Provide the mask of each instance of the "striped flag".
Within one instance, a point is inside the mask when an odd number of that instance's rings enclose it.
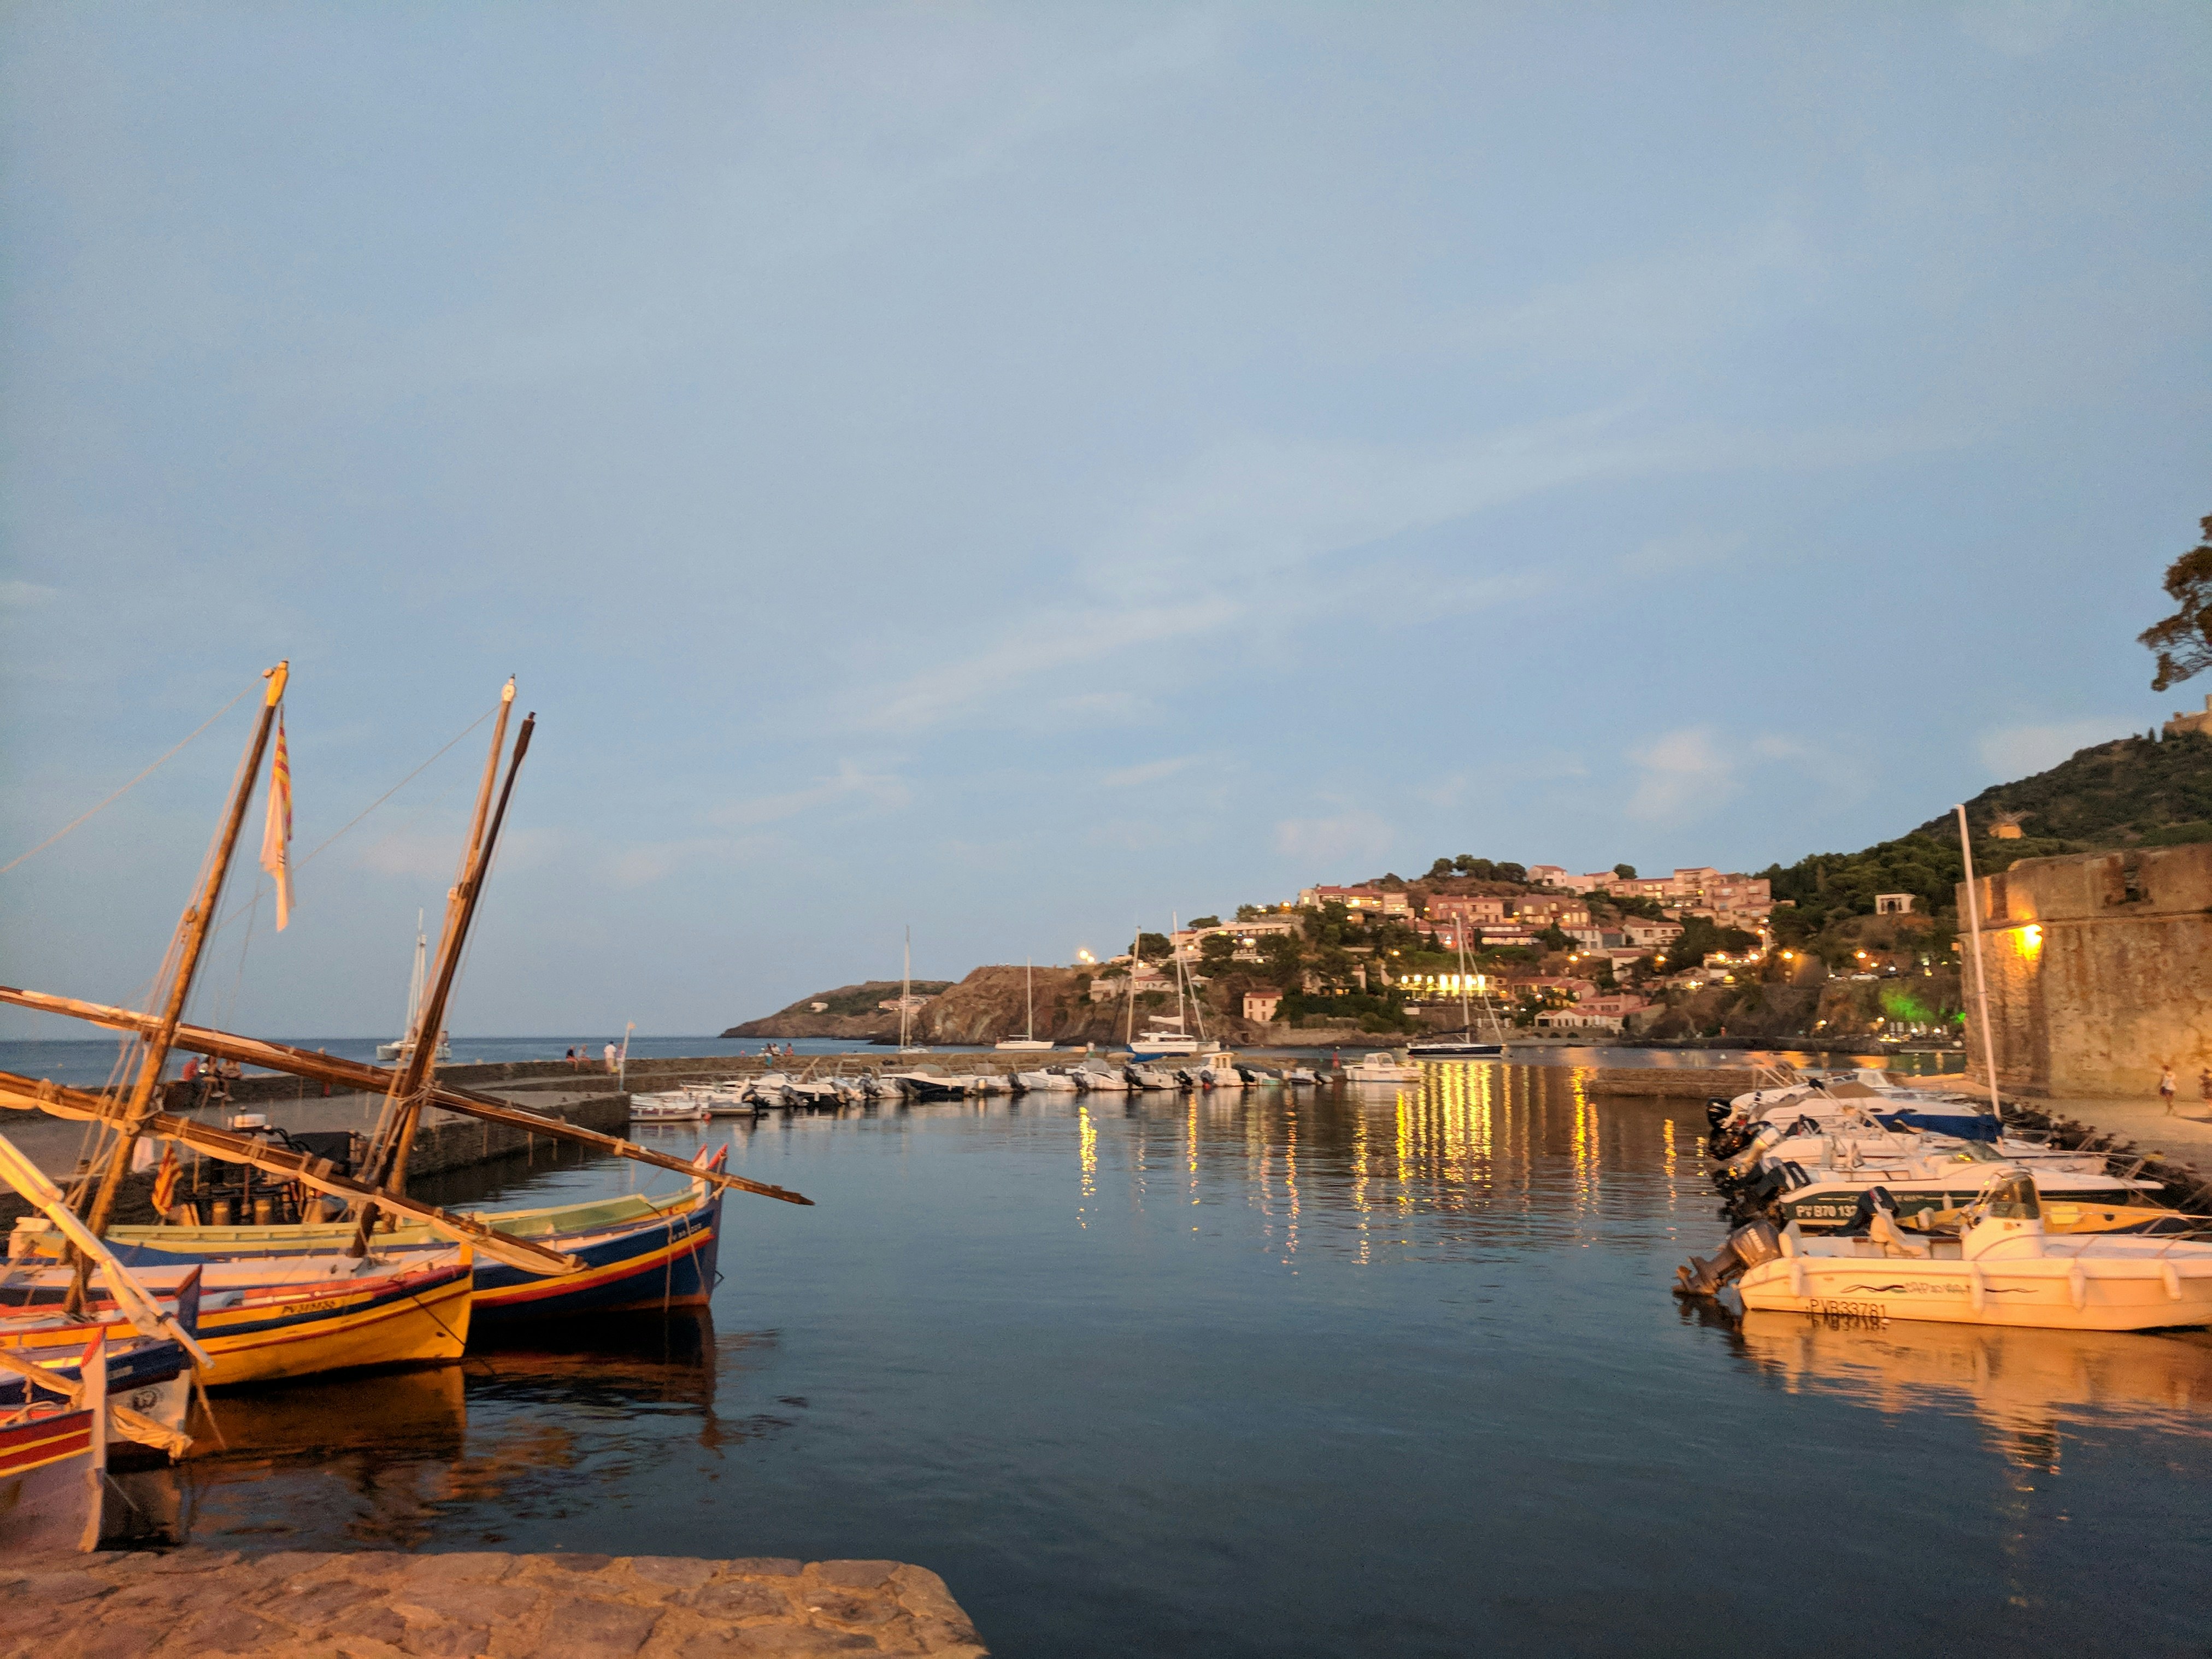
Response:
[[[180,1173],[180,1167],[176,1158],[173,1142],[165,1142],[154,1187],[152,1200],[156,1215],[166,1217],[174,1205],[176,1190]]]
[[[280,709],[268,797],[267,817],[260,862],[276,881],[276,927],[280,932],[288,925],[292,900],[289,848],[292,836],[292,791],[288,746],[283,714]]]

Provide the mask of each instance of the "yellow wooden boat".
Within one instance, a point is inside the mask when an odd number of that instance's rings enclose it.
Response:
[[[465,1249],[432,1259],[392,1262],[340,1256],[285,1258],[136,1271],[137,1279],[153,1296],[171,1302],[198,1275],[197,1340],[215,1362],[204,1379],[210,1386],[230,1387],[375,1366],[441,1363],[460,1358],[467,1340],[474,1276],[472,1252]],[[58,1314],[70,1277],[66,1267],[40,1267],[0,1275],[0,1343],[30,1336]],[[103,1274],[94,1274],[86,1313],[137,1328],[106,1294]]]

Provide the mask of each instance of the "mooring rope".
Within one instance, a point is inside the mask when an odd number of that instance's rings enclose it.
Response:
[[[257,688],[258,682],[242,690],[193,731],[121,787],[33,848],[0,867],[0,873],[6,873],[56,842],[115,802],[196,738],[250,691]]]

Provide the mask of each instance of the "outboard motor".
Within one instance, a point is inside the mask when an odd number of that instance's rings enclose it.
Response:
[[[1710,1298],[1749,1267],[1781,1255],[1780,1236],[1771,1223],[1763,1219],[1750,1222],[1735,1230],[1715,1256],[1708,1260],[1692,1255],[1687,1264],[1677,1269],[1676,1294]]]
[[[1869,1236],[1877,1211],[1886,1212],[1893,1219],[1899,1215],[1899,1207],[1893,1195],[1883,1187],[1877,1185],[1867,1188],[1859,1194],[1851,1218],[1833,1235],[1839,1237],[1863,1237]]]
[[[1739,1181],[1756,1168],[1764,1152],[1784,1138],[1784,1130],[1770,1121],[1752,1132],[1744,1143],[1723,1164],[1723,1173]]]

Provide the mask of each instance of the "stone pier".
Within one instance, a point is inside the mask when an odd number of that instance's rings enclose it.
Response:
[[[942,1580],[927,1569],[886,1560],[702,1559],[679,1557],[485,1553],[293,1553],[247,1557],[234,1551],[185,1548],[170,1552],[47,1556],[0,1563],[0,1659],[179,1659],[228,1655],[288,1659],[674,1659],[889,1654],[980,1659],[987,1651]]]

